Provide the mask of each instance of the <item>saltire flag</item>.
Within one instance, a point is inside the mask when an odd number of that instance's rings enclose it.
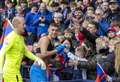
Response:
[[[3,22],[3,30],[2,35],[0,39],[0,50],[2,47],[3,43],[6,36],[13,31],[13,27],[10,21],[8,20],[10,19],[5,19]]]
[[[97,77],[95,82],[108,82],[106,80],[108,75],[107,75],[99,63],[98,62],[96,66],[97,72]]]

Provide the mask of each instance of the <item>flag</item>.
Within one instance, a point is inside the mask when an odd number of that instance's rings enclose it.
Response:
[[[2,46],[5,38],[7,35],[13,31],[13,27],[11,23],[8,19],[5,19],[3,22],[3,30],[2,35],[0,39],[0,50]]]
[[[96,67],[97,69],[97,77],[95,82],[106,82],[107,76],[107,75],[103,69],[100,64],[97,63]]]

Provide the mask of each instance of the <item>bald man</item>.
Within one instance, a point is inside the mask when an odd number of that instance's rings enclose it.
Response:
[[[32,52],[28,51],[26,47],[24,42],[24,38],[23,36],[25,31],[24,28],[24,18],[20,17],[15,17],[12,22],[13,23],[13,27],[14,27],[12,32],[6,37],[4,42],[3,45],[2,49],[0,51],[0,72],[3,77],[4,81],[5,82],[23,82],[20,72],[20,68],[21,62],[24,56],[28,57],[30,59],[38,62],[39,66],[40,66],[44,69],[46,69],[45,63],[39,58],[31,53]],[[2,74],[3,72],[3,76]]]

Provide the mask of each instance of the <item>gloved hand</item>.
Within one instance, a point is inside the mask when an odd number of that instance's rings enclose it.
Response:
[[[44,71],[46,69],[46,65],[44,61],[40,59],[38,59],[36,60],[39,66],[41,66],[41,67]]]
[[[0,82],[2,82],[3,76],[3,72],[0,72]]]
[[[59,54],[64,50],[65,46],[66,45],[60,44],[62,45],[57,46],[55,49],[57,53],[58,54]]]

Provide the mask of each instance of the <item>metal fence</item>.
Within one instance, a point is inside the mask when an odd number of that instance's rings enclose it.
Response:
[[[96,82],[93,80],[85,80],[80,79],[76,80],[66,80],[54,81],[48,81],[51,82]],[[30,82],[29,79],[24,79],[24,82]]]
[[[23,64],[21,71],[23,78],[24,81],[22,82],[30,82],[29,77],[28,70],[29,72],[30,66],[24,65]],[[51,82],[96,82],[93,80],[88,80],[79,79],[75,80],[66,80],[54,81],[48,81]],[[26,73],[26,71],[27,71],[27,72]]]

